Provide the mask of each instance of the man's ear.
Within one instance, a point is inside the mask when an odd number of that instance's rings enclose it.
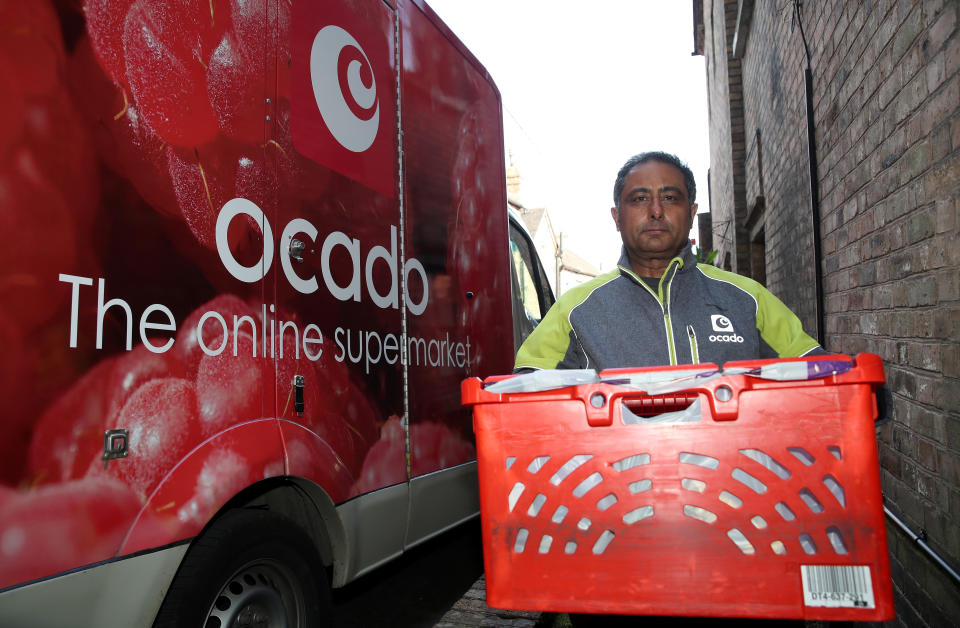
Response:
[[[619,218],[619,209],[615,206],[611,208],[611,217],[612,217],[618,232],[620,231]]]
[[[691,205],[691,212],[690,216],[691,220],[691,224],[696,215],[698,210],[698,206],[696,202]]]

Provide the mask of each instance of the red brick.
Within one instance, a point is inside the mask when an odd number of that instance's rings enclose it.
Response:
[[[897,478],[901,478],[901,462],[902,458],[890,447],[882,444],[879,449],[879,461],[881,468],[887,471],[893,476]]]
[[[942,349],[942,369],[943,375],[947,377],[960,378],[960,344],[954,343],[945,345]]]
[[[941,471],[941,475],[944,480],[955,487],[960,486],[960,452],[953,452],[943,450],[939,452],[939,467]]]
[[[938,461],[938,447],[933,443],[924,439],[919,439],[917,445],[917,461],[922,467],[936,474],[939,470]]]
[[[936,229],[937,233],[944,233],[951,232],[957,229],[958,223],[958,208],[960,206],[955,198],[942,198],[937,200],[936,205]]]
[[[945,439],[947,447],[955,453],[960,452],[960,418],[953,416],[948,416],[945,420]],[[955,381],[954,384],[960,383]]]
[[[960,38],[956,34],[948,40],[945,50],[945,66],[944,70],[946,75],[950,76],[956,73],[960,68]]]

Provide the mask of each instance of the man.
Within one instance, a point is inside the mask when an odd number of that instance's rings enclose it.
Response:
[[[612,216],[624,244],[618,268],[570,290],[561,297],[519,349],[514,367],[520,372],[532,369],[638,367],[763,358],[792,357],[824,352],[813,338],[803,332],[800,321],[784,304],[756,281],[707,265],[698,265],[687,237],[697,210],[695,181],[691,170],[674,155],[649,151],[630,158],[620,170],[615,183]]]

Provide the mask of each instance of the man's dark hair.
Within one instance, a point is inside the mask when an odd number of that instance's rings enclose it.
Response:
[[[659,151],[651,151],[633,155],[619,170],[614,187],[614,197],[615,205],[619,210],[620,204],[620,197],[624,188],[626,175],[635,167],[646,162],[655,161],[671,165],[677,168],[682,173],[691,205],[696,201],[696,186],[693,174],[690,168],[675,155]]]

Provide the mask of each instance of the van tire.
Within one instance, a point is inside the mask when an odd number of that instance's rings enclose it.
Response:
[[[268,511],[249,509],[234,509],[226,513],[192,543],[166,595],[154,623],[154,628],[172,628],[218,626],[228,628],[242,615],[248,622],[255,614],[260,622],[249,625],[284,626],[291,628],[310,628],[321,625],[330,614],[330,593],[325,571],[318,553],[306,533],[288,518]]]

